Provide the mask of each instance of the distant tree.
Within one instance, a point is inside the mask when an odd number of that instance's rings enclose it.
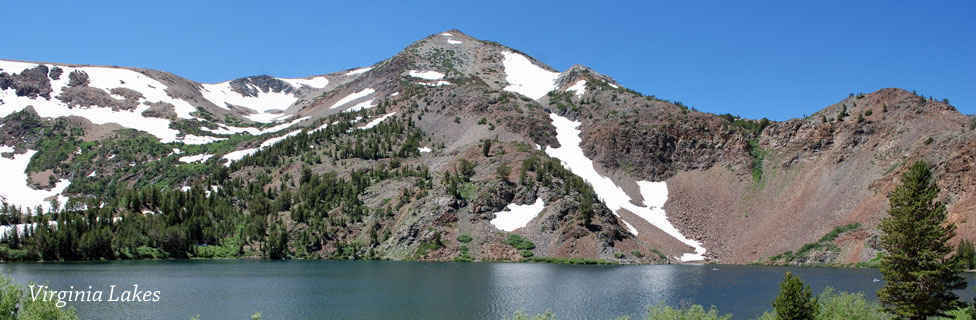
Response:
[[[882,112],[885,113],[888,111],[888,106],[886,102],[884,105],[883,103],[883,107]]]
[[[808,284],[805,288],[800,278],[791,274],[791,272],[787,272],[781,281],[779,294],[772,302],[777,318],[781,320],[810,320],[815,319],[819,311],[819,302],[817,297],[813,297],[811,288]]]
[[[511,173],[511,169],[512,168],[507,165],[501,165],[496,169],[496,173],[498,177],[500,180],[508,182],[509,180],[508,178]]]
[[[842,106],[842,109],[836,118],[837,122],[842,122],[845,116],[846,117],[848,115],[847,111],[846,104]]]
[[[945,204],[936,200],[939,191],[937,186],[932,180],[932,173],[925,162],[919,161],[911,165],[901,178],[902,184],[896,187],[889,197],[890,208],[880,227],[882,231],[881,247],[888,252],[881,260],[881,271],[886,282],[885,287],[878,291],[879,299],[886,310],[898,316],[911,319],[924,319],[928,316],[937,316],[958,306],[958,296],[951,291],[965,288],[966,283],[958,274],[961,270],[958,264],[952,263],[945,258],[953,251],[948,241],[955,236],[955,225],[946,221],[947,216]]]
[[[594,212],[593,207],[593,199],[592,195],[585,194],[580,201],[580,212],[584,227],[585,226],[589,226],[592,222]]]
[[[485,139],[482,145],[482,150],[483,154],[485,157],[489,157],[490,156],[490,152],[492,145],[492,143],[490,139]]]
[[[823,114],[821,119],[822,123],[824,123],[828,122],[828,121],[825,115],[824,116]]]
[[[956,252],[953,256],[954,261],[959,264],[961,268],[968,270],[974,269],[974,258],[976,258],[976,250],[973,243],[974,242],[964,239],[957,245]]]

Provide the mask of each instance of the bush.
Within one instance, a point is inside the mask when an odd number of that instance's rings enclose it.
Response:
[[[519,310],[514,313],[512,320],[555,320],[555,314],[548,310],[543,314],[539,314],[530,316],[523,311]],[[508,320],[507,316],[505,319]]]
[[[457,240],[460,242],[464,243],[468,243],[472,241],[474,239],[468,234],[460,234],[457,236]]]
[[[863,293],[856,293],[840,292],[828,287],[819,295],[820,308],[816,319],[820,320],[837,319],[860,319],[864,320],[885,319],[891,319],[890,315],[880,311],[880,304],[867,302]]]
[[[56,298],[49,301],[39,298],[35,300],[31,298],[31,294],[29,290],[25,290],[21,285],[14,283],[11,279],[4,275],[0,275],[0,314],[5,315],[10,315],[10,317],[2,317],[2,319],[13,319],[74,320],[78,319],[72,307],[62,308],[57,306],[59,301]]]
[[[636,250],[632,250],[631,253],[634,256],[638,258],[642,258],[643,256],[643,255],[640,251]]]
[[[648,320],[666,319],[673,320],[726,320],[731,318],[732,314],[720,314],[718,310],[713,306],[706,311],[701,305],[696,305],[683,309],[675,309],[661,303],[657,305],[648,306],[646,312],[643,316],[643,319]]]
[[[531,250],[535,248],[535,246],[533,242],[520,236],[516,234],[509,234],[507,243],[517,249],[522,250]]]

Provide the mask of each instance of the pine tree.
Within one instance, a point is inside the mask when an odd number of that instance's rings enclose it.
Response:
[[[791,274],[791,272],[787,272],[784,276],[780,284],[780,290],[779,294],[772,302],[777,319],[784,320],[798,320],[815,319],[819,311],[819,302],[817,297],[813,297],[811,287],[808,285],[804,287],[802,280],[798,277]]]
[[[940,315],[943,311],[953,309],[958,305],[957,296],[951,291],[965,288],[966,282],[957,274],[962,270],[946,258],[952,251],[949,241],[955,234],[955,225],[946,222],[947,215],[944,203],[935,200],[939,191],[937,185],[932,181],[932,173],[925,162],[919,161],[914,163],[902,176],[902,185],[897,186],[889,198],[890,208],[880,227],[882,231],[881,245],[887,252],[881,262],[881,271],[887,284],[877,293],[886,310],[898,316],[911,319],[924,319],[928,316]]]
[[[964,269],[968,270],[972,270],[974,267],[974,258],[976,258],[976,248],[972,242],[964,239],[958,245],[956,249],[956,253],[953,255],[953,259]]]

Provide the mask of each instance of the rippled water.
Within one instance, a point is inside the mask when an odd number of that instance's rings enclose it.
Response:
[[[818,268],[708,265],[612,266],[585,266],[507,263],[430,263],[375,261],[295,261],[202,260],[198,261],[144,261],[44,264],[0,264],[0,271],[8,273],[21,283],[31,280],[48,283],[55,290],[66,290],[70,286],[105,290],[103,300],[108,300],[108,287],[115,284],[119,290],[138,284],[140,290],[160,291],[159,302],[70,302],[82,319],[186,319],[198,315],[203,319],[247,319],[259,310],[265,319],[501,319],[517,310],[538,314],[550,308],[560,319],[602,319],[625,315],[640,315],[646,305],[662,302],[675,306],[691,304],[714,305],[722,312],[734,314],[736,319],[747,319],[769,308],[783,274],[791,270],[819,292],[828,285],[840,290],[866,292],[869,300],[876,300],[874,293],[884,282],[871,282],[882,275],[875,269]],[[966,301],[972,301],[973,291],[972,287],[960,292]],[[973,274],[967,274],[968,281],[973,282]]]

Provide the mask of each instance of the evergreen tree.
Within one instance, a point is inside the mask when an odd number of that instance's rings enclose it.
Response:
[[[914,163],[902,176],[902,185],[897,186],[889,198],[890,208],[880,227],[882,231],[881,245],[887,252],[881,262],[881,271],[887,284],[877,293],[886,310],[898,316],[913,319],[924,319],[928,316],[935,316],[958,306],[957,297],[951,290],[964,289],[967,284],[958,274],[961,270],[957,264],[947,261],[947,257],[952,251],[949,241],[955,234],[955,225],[946,222],[947,215],[944,204],[935,200],[938,194],[938,187],[932,180],[932,174],[925,162],[920,161]]]
[[[489,157],[490,156],[490,152],[492,145],[492,143],[490,139],[485,139],[482,145],[482,150],[483,154],[485,157]]]
[[[784,276],[780,284],[780,290],[779,294],[772,302],[777,319],[786,320],[810,320],[815,319],[819,311],[819,302],[817,297],[813,297],[811,288],[808,284],[805,288],[800,278],[791,274],[791,272],[787,272]]]
[[[968,270],[974,269],[974,258],[976,258],[976,248],[974,248],[973,242],[964,239],[957,245],[956,252],[953,256],[954,261],[959,264],[961,268]]]

